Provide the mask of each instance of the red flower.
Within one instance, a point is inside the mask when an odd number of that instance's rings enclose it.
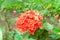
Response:
[[[36,12],[35,10],[30,10],[25,12],[19,16],[16,22],[16,29],[17,27],[20,32],[24,32],[24,33],[28,31],[30,32],[30,34],[34,35],[34,33],[37,29],[42,27],[42,21],[43,17],[38,13],[40,12]]]

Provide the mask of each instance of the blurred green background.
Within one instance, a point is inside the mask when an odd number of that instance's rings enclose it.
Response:
[[[0,0],[0,40],[60,40],[60,0]],[[31,35],[26,33],[27,34],[23,34],[17,31],[17,29],[15,27],[15,23],[17,19],[18,16],[22,13],[28,10],[36,10],[40,12],[43,17],[43,22],[42,20],[43,24],[43,28],[42,29],[38,29],[35,33],[35,35]]]

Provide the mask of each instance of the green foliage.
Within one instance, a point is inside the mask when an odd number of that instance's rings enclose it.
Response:
[[[23,35],[17,32],[15,34],[14,40],[23,40]]]
[[[0,40],[3,40],[2,30],[0,28]]]
[[[9,23],[10,25],[15,23],[15,22],[17,18],[11,18],[10,20],[9,18]]]
[[[49,31],[49,30],[53,30],[53,25],[50,24],[46,22],[45,24],[44,22],[44,25],[45,29]]]
[[[10,31],[8,34],[7,36],[6,34],[6,40],[12,40],[14,33],[14,31]]]
[[[0,36],[0,40],[2,40],[2,35],[5,35],[5,32],[9,31],[8,32],[6,36],[6,38],[5,38],[6,40],[60,40],[60,22],[58,22],[60,20],[59,18],[60,18],[60,0],[0,0],[0,28],[1,30],[0,31],[1,36]],[[44,17],[42,22],[43,22],[43,28],[36,30],[35,34],[34,35],[30,35],[31,34],[25,33],[25,34],[22,34],[20,32],[16,31],[15,27],[12,27],[13,24],[15,26],[15,23],[17,19],[17,16],[16,16],[17,14],[20,15],[20,13],[23,13],[24,11],[26,11],[26,10],[36,10],[40,12],[42,16]],[[14,16],[14,17],[9,16],[11,15],[12,12],[12,16]],[[10,30],[6,30],[6,28],[10,29]],[[16,10],[16,12],[13,12],[14,10]],[[59,16],[56,16],[56,15],[59,15]],[[13,15],[14,13],[15,15]],[[55,16],[54,16],[55,15]],[[4,37],[4,36],[3,36]],[[3,39],[4,39],[4,38]]]

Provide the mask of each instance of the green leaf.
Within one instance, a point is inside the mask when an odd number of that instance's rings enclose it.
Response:
[[[54,17],[50,17],[50,19],[52,22],[56,22],[55,21]]]
[[[23,34],[21,34],[21,33],[17,31],[15,34],[14,40],[23,40]]]
[[[31,37],[29,37],[28,31],[27,33],[23,33],[16,31],[15,35],[14,40],[36,40]]]
[[[1,28],[0,31],[0,40],[3,40],[3,36]]]
[[[56,40],[60,38],[60,35],[56,34],[50,34],[52,35],[48,35],[53,39]]]
[[[47,22],[45,23],[44,24],[44,28],[47,30],[52,30],[53,29],[53,25],[52,25]]]
[[[51,15],[48,10],[45,9],[41,11],[43,17],[44,15],[47,16],[51,16]]]
[[[53,28],[53,32],[56,34],[59,34],[60,36],[60,28]]]
[[[10,19],[9,20],[9,24],[11,24],[15,23],[15,22],[17,18],[12,18]]]
[[[29,38],[26,40],[35,40],[37,39]]]
[[[1,31],[2,29],[2,33],[6,32],[5,31],[5,28],[8,27],[7,24],[4,24],[0,25],[0,27]]]
[[[8,34],[7,36],[6,34],[6,40],[11,40],[14,35],[14,31],[10,31]]]

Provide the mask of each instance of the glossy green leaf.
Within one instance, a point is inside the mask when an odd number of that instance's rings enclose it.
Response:
[[[53,31],[55,34],[59,34],[60,36],[60,28],[54,28]]]

